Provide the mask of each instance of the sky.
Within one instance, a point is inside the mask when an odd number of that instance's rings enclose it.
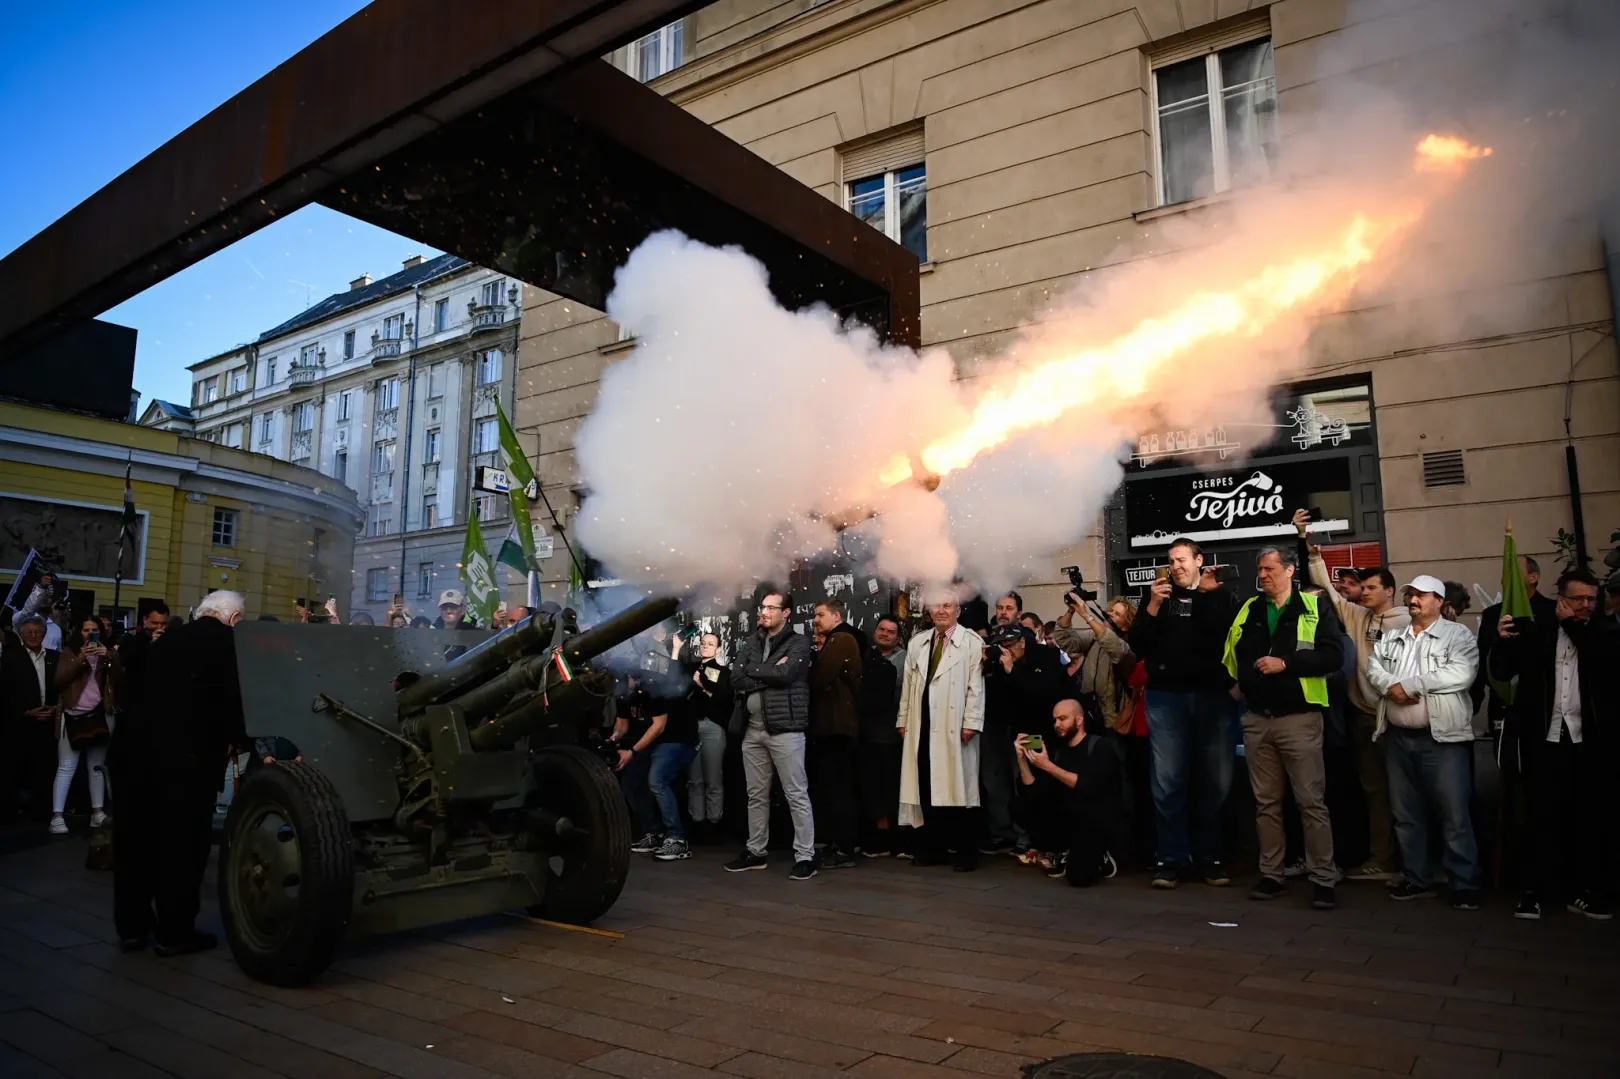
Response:
[[[8,133],[0,159],[0,256],[10,252],[176,134],[364,6],[366,0],[210,0],[98,0],[90,4],[21,4],[2,1],[8,30],[0,39],[0,129]],[[102,317],[139,330],[135,382],[144,408],[154,396],[184,404],[191,398],[187,365],[250,340],[367,272],[378,278],[398,270],[406,257],[438,250],[313,205],[281,220],[104,313]]]

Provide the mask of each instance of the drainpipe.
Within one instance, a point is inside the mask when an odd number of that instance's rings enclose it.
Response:
[[[403,596],[406,590],[410,461],[414,430],[415,383],[417,364],[417,347],[421,334],[420,316],[422,287],[420,282],[414,289],[414,308],[413,329],[407,390],[407,412],[400,494],[401,543],[398,592]]]

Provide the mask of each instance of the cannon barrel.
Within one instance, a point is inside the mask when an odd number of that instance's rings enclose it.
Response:
[[[539,653],[550,644],[554,630],[552,617],[536,612],[518,623],[483,641],[446,665],[442,670],[426,675],[398,691],[396,701],[401,716],[411,714],[426,706],[446,699],[493,671],[509,665],[523,656]]]
[[[568,683],[550,691],[544,699],[537,696],[511,710],[471,729],[468,737],[473,750],[481,752],[508,748],[518,740],[531,734],[542,722],[557,723],[566,720],[578,721],[581,727],[593,726],[601,720],[603,706],[613,687],[613,679],[605,671],[585,670]]]
[[[567,639],[562,646],[563,653],[572,664],[584,662],[676,615],[680,602],[674,597],[644,599],[602,623]]]

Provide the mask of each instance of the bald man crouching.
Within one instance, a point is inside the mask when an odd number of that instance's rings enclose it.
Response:
[[[1109,839],[1119,833],[1122,800],[1122,776],[1119,756],[1101,737],[1087,734],[1081,704],[1072,698],[1059,701],[1053,709],[1054,736],[1038,744],[1031,735],[1019,735],[1014,741],[1021,784],[1017,806],[1018,823],[1029,833],[1033,849],[1054,854],[1048,876],[1065,878],[1072,886],[1089,886],[1115,874],[1117,868],[1109,851]]]

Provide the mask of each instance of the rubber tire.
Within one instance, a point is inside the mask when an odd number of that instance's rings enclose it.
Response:
[[[332,782],[314,765],[297,761],[279,761],[253,771],[234,796],[225,821],[219,859],[219,905],[227,940],[238,966],[249,976],[272,985],[292,987],[308,985],[328,967],[341,945],[352,910],[354,881],[354,851],[352,833],[341,798]],[[291,928],[275,950],[266,950],[244,936],[235,922],[230,890],[234,878],[230,844],[245,820],[266,802],[277,806],[295,828],[300,845],[300,888]]]
[[[553,746],[535,753],[532,763],[536,802],[564,811],[589,834],[585,862],[562,876],[547,872],[541,902],[530,909],[531,913],[550,920],[586,925],[605,914],[616,903],[628,876],[630,861],[631,823],[625,799],[616,776],[599,757],[577,746]],[[548,790],[562,797],[547,797]],[[567,788],[557,792],[557,784]]]

